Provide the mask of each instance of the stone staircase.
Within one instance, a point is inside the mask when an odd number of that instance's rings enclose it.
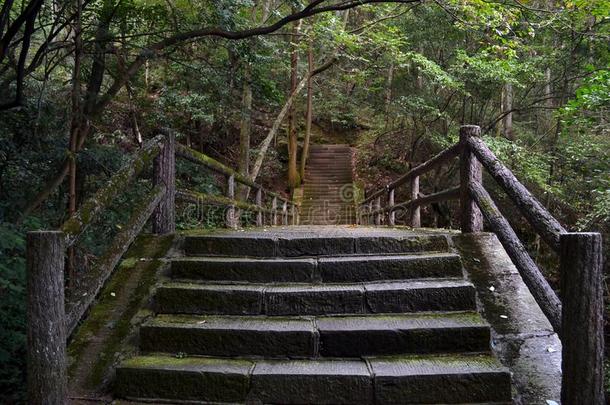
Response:
[[[310,227],[300,226],[262,231],[230,232],[185,236],[184,256],[173,258],[168,278],[157,289],[154,299],[155,316],[140,327],[140,355],[124,361],[116,372],[115,395],[122,398],[160,402],[218,403],[353,404],[511,403],[511,377],[490,352],[490,325],[478,314],[474,286],[464,278],[460,257],[451,251],[446,235],[434,232],[382,231],[351,229],[344,227]]]
[[[311,145],[305,173],[303,195],[303,201],[300,211],[300,223],[312,225],[347,224],[355,223],[355,207],[353,198],[352,157],[351,148],[347,145]]]

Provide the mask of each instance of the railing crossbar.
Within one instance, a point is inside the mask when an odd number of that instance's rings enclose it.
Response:
[[[365,204],[384,194],[389,190],[394,189],[410,181],[412,177],[419,176],[429,171],[438,165],[443,163],[452,158],[458,156],[461,148],[461,144],[456,144],[434,156],[434,157],[412,169],[404,175],[388,184],[383,188],[378,190],[365,198],[360,204]]]

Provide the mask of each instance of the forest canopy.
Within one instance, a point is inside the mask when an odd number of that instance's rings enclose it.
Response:
[[[543,0],[188,0],[3,0],[0,10],[0,320],[0,388],[13,402],[22,399],[24,344],[25,231],[32,229],[57,228],[84,200],[101,186],[135,150],[165,127],[176,131],[178,141],[214,158],[286,196],[301,184],[304,143],[342,142],[355,147],[357,177],[364,189],[375,189],[456,142],[460,124],[480,124],[487,144],[567,228],[608,233],[610,222],[610,0],[547,1]],[[126,218],[123,209],[142,192],[135,186],[117,200],[119,207],[100,224],[102,231],[85,239],[78,253],[80,266],[89,267],[99,255],[99,241],[109,239]],[[517,215],[508,215],[551,280],[557,281],[546,251]],[[423,192],[433,192],[454,184],[456,169],[431,173]],[[217,191],[213,176],[184,167],[182,180],[195,181],[201,190]],[[435,226],[456,227],[456,219],[445,206],[436,207]],[[185,219],[178,227],[201,226]]]

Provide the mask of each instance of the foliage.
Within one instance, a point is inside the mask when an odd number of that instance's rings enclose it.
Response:
[[[479,124],[483,129],[486,143],[569,229],[598,230],[610,235],[610,130],[608,119],[610,101],[609,0],[538,1],[441,0],[432,2],[367,4],[345,11],[321,13],[302,21],[299,38],[290,38],[291,23],[268,35],[232,40],[216,35],[194,35],[207,29],[237,32],[271,24],[307,5],[302,1],[249,0],[177,1],[153,0],[94,0],[85,2],[81,20],[83,45],[80,73],[75,72],[75,44],[77,24],[73,2],[63,7],[42,7],[37,17],[20,82],[18,60],[27,33],[21,27],[6,56],[0,57],[0,106],[14,98],[21,83],[23,96],[19,107],[0,109],[0,316],[4,325],[0,332],[0,385],[14,403],[21,399],[18,386],[23,381],[24,273],[24,233],[31,228],[56,228],[67,218],[67,181],[60,183],[32,216],[21,218],[22,210],[61,168],[66,157],[73,118],[80,118],[71,101],[77,100],[85,107],[78,123],[92,128],[76,158],[78,203],[97,190],[134,150],[164,127],[176,129],[180,141],[232,167],[238,167],[243,92],[248,83],[252,93],[250,153],[253,162],[272,124],[289,95],[292,40],[299,47],[298,77],[303,79],[308,70],[306,55],[311,46],[315,68],[333,60],[331,67],[313,78],[314,141],[348,143],[356,148],[358,175],[367,189],[382,185],[456,142],[460,124]],[[137,200],[150,188],[149,172],[122,195],[79,246],[79,259],[85,272],[127,218]],[[259,181],[266,187],[285,193],[286,135],[281,129],[266,156]],[[220,195],[225,187],[223,180],[187,162],[178,163],[178,186]],[[221,210],[203,218],[185,205],[178,216],[178,228],[217,227],[224,221]],[[458,166],[449,164],[420,183],[424,194],[455,185]],[[299,134],[304,133],[305,90],[295,102]],[[27,1],[15,0],[7,15],[14,22]],[[535,240],[525,226],[518,230],[525,240]],[[511,131],[507,130],[507,116],[513,118]],[[338,4],[339,0],[324,0],[323,5]],[[547,262],[543,251],[537,262]],[[0,40],[8,32],[0,28]]]
[[[26,355],[25,346],[26,337],[25,330],[25,262],[24,258],[25,244],[24,235],[16,231],[15,227],[7,223],[1,223],[0,228],[0,390],[3,394],[4,401],[9,403],[24,401],[24,393],[20,387],[23,387],[25,380],[25,364],[24,360]]]

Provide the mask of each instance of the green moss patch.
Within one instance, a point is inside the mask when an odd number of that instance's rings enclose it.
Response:
[[[160,237],[149,235],[142,235],[134,243],[102,291],[87,317],[76,333],[68,348],[71,363],[69,373],[76,389],[97,389],[102,385],[107,374],[125,345],[134,326],[134,319],[145,303],[156,280],[158,270],[164,262],[158,258],[164,256],[173,243],[173,235]]]

